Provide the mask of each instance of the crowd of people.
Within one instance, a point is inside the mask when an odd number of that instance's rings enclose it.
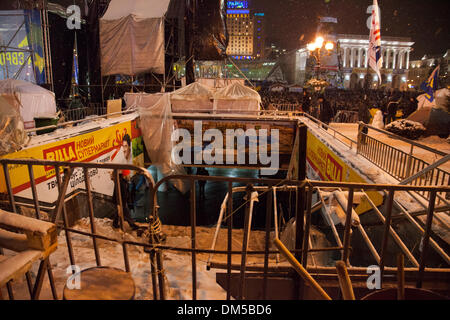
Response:
[[[404,118],[406,118],[417,110],[417,97],[419,93],[407,91],[381,90],[348,90],[331,88],[319,93],[309,92],[305,90],[301,93],[295,92],[272,92],[268,90],[263,90],[260,92],[263,108],[267,110],[276,109],[280,106],[287,105],[294,106],[295,111],[301,111],[306,112],[322,120],[326,123],[331,121],[340,111],[348,111],[358,113],[358,115],[367,114],[360,109],[370,109],[375,108],[381,110],[386,124],[396,120],[397,111],[401,110]],[[363,119],[358,120],[363,122]]]

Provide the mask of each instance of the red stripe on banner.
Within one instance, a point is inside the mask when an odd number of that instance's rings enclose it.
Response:
[[[307,161],[316,173],[318,174],[322,181],[327,181],[327,179],[325,179],[322,175],[320,171],[312,162],[308,157],[307,160]]]

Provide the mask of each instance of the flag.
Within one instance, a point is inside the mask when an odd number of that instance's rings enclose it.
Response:
[[[425,97],[428,101],[432,103],[434,100],[434,92],[436,91],[438,83],[438,77],[440,66],[439,66],[433,71],[428,80],[423,83],[422,82],[421,89],[426,92],[425,93]]]
[[[383,62],[381,51],[381,31],[379,9],[377,0],[374,0],[372,12],[372,20],[370,33],[369,44],[368,56],[369,62],[369,66],[377,73],[379,82],[381,83],[381,77],[380,70],[382,66]]]

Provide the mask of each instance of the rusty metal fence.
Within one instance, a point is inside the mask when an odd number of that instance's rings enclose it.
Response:
[[[233,270],[239,270],[240,279],[238,299],[245,299],[246,274],[253,271],[262,271],[264,276],[264,287],[263,298],[267,298],[268,284],[267,280],[271,273],[291,270],[290,266],[269,266],[269,255],[279,253],[271,249],[270,231],[274,228],[271,226],[273,195],[273,187],[288,186],[296,188],[298,196],[295,208],[295,216],[300,225],[296,240],[295,256],[308,269],[308,253],[323,251],[337,251],[341,253],[342,259],[349,264],[349,273],[363,275],[364,271],[360,268],[351,267],[352,251],[351,241],[353,196],[355,192],[361,190],[387,192],[387,199],[380,220],[384,228],[378,261],[382,279],[388,274],[394,273],[395,268],[386,265],[387,251],[391,235],[398,244],[399,239],[394,234],[392,222],[393,212],[396,205],[395,194],[403,191],[430,192],[430,199],[428,203],[426,224],[422,227],[413,217],[408,217],[422,239],[422,250],[419,257],[415,258],[409,249],[402,247],[414,266],[405,271],[416,278],[416,284],[420,289],[427,274],[437,272],[449,275],[450,268],[427,268],[427,253],[432,247],[449,267],[450,257],[432,237],[432,225],[437,192],[450,192],[449,186],[433,187],[423,186],[375,185],[310,181],[293,181],[268,179],[192,176],[175,176],[167,177],[155,184],[148,171],[143,168],[127,165],[90,163],[57,162],[37,160],[9,159],[0,159],[4,174],[7,194],[11,211],[18,212],[11,185],[9,166],[27,166],[36,218],[41,219],[39,202],[33,169],[37,166],[54,166],[58,185],[58,200],[50,221],[58,222],[62,217],[62,222],[59,226],[65,233],[70,264],[75,266],[77,259],[71,240],[71,234],[79,234],[91,238],[97,266],[103,266],[97,242],[101,239],[119,243],[123,250],[124,271],[131,272],[128,251],[129,246],[140,246],[149,256],[149,267],[151,271],[153,299],[166,299],[166,285],[163,255],[163,251],[187,252],[191,254],[192,290],[192,299],[197,300],[197,255],[205,254],[225,255],[228,262],[224,265],[212,265],[213,268],[223,268],[227,270],[227,280],[229,289]],[[112,170],[115,183],[116,193],[120,195],[119,170],[133,170],[146,176],[151,186],[150,197],[153,209],[150,214],[155,222],[158,217],[158,209],[156,192],[161,184],[175,180],[184,180],[189,182],[191,186],[189,215],[191,224],[190,248],[168,246],[160,242],[154,231],[154,225],[149,225],[148,243],[114,239],[97,233],[95,224],[92,195],[89,178],[89,170],[94,168]],[[264,251],[248,251],[247,243],[243,243],[242,250],[232,250],[233,224],[233,216],[238,208],[233,208],[233,198],[228,196],[226,211],[227,215],[226,223],[227,229],[227,250],[214,250],[199,248],[197,242],[197,211],[196,182],[202,180],[227,184],[229,195],[233,194],[233,184],[266,186],[267,190],[258,195],[266,194],[266,218]],[[339,188],[349,192],[344,230],[335,247],[313,248],[308,247],[308,240],[311,230],[312,194],[319,188]],[[83,170],[85,178],[85,186],[88,197],[89,216],[91,228],[90,232],[80,231],[69,227],[65,201],[65,197],[70,178],[75,169]],[[259,255],[264,257],[264,266],[260,268],[247,265],[246,257],[250,255]],[[248,240],[247,236],[251,226],[249,219],[250,201],[244,201],[246,224],[244,238]],[[123,206],[121,197],[117,197],[116,204],[122,230],[124,230]],[[336,275],[334,267],[316,267],[313,272],[332,276]],[[234,265],[231,258],[234,254],[241,257],[241,265]],[[231,299],[231,291],[227,290],[226,299]],[[51,277],[51,286],[54,292],[55,285]]]

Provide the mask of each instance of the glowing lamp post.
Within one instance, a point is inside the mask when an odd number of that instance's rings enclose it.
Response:
[[[315,39],[315,42],[309,43],[307,46],[308,51],[310,51],[311,56],[313,56],[316,60],[317,77],[318,78],[320,77],[321,61],[321,56],[323,47],[326,51],[327,55],[329,55],[334,48],[334,44],[331,42],[327,42],[325,43],[325,41],[323,37],[320,36]]]

